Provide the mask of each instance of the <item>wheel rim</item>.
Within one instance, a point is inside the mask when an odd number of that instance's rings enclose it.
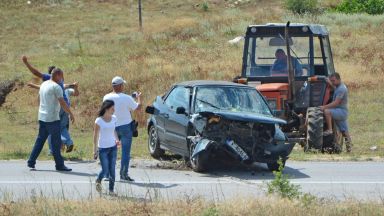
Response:
[[[157,134],[154,128],[152,127],[150,131],[149,147],[150,151],[153,152],[154,152],[155,149],[157,144]]]

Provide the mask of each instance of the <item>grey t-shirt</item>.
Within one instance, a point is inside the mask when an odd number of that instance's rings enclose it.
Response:
[[[38,119],[39,121],[48,122],[52,122],[60,120],[59,114],[60,112],[60,106],[59,99],[64,97],[63,96],[63,91],[61,87],[55,82],[51,80],[50,80],[43,82],[40,88],[39,94],[40,98],[40,102]]]
[[[337,99],[341,99],[341,104],[340,104],[335,108],[339,108],[344,109],[348,111],[347,102],[348,104],[348,90],[345,84],[343,83],[341,83],[335,90],[333,96],[333,101],[335,101]]]

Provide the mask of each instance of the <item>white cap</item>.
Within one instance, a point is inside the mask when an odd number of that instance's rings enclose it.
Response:
[[[121,77],[119,76],[117,76],[113,78],[112,81],[112,85],[114,86],[122,84],[126,84],[126,81]]]

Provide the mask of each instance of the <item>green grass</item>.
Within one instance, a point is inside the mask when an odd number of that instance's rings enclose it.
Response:
[[[143,1],[144,31],[139,33],[136,1],[111,0],[99,3],[91,0],[31,1],[40,3],[28,5],[23,1],[8,1],[0,6],[0,39],[5,42],[0,46],[0,80],[19,78],[21,80],[16,90],[9,95],[5,104],[0,109],[0,159],[25,159],[31,150],[37,131],[37,92],[27,88],[24,84],[31,81],[36,82],[21,62],[20,57],[24,54],[30,57],[30,62],[44,71],[50,65],[56,65],[64,69],[67,82],[79,81],[81,96],[73,99],[73,108],[76,118],[76,122],[71,129],[77,148],[75,152],[64,156],[73,159],[91,159],[92,128],[96,113],[103,96],[110,91],[110,79],[116,75],[121,75],[128,80],[127,92],[138,90],[143,92],[144,105],[150,104],[157,95],[161,95],[175,82],[194,79],[207,79],[230,80],[241,72],[242,44],[232,46],[227,44],[228,40],[243,34],[248,24],[260,24],[270,22],[313,22],[327,25],[330,30],[336,68],[350,88],[350,126],[354,145],[353,154],[330,155],[304,154],[300,148],[293,152],[292,158],[298,160],[325,159],[353,159],[364,160],[368,158],[381,159],[384,155],[384,118],[381,114],[382,97],[384,74],[383,38],[384,16],[352,15],[329,13],[317,16],[295,16],[284,11],[280,1],[244,1],[236,7],[232,1],[200,1],[209,3],[209,10],[205,11],[193,1],[160,0],[151,2]],[[147,157],[145,129],[140,129],[140,138],[134,139],[133,150],[134,157]],[[145,126],[147,115],[142,111],[134,115],[141,127]],[[46,148],[39,159],[48,159]],[[377,151],[368,150],[373,145],[379,146]]]

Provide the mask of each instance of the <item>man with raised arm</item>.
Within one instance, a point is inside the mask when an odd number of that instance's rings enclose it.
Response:
[[[64,165],[64,161],[61,155],[60,149],[61,145],[60,119],[59,115],[60,111],[60,107],[62,107],[64,111],[68,113],[71,121],[74,122],[74,117],[70,109],[66,103],[63,98],[63,91],[59,84],[63,79],[63,73],[58,67],[52,70],[51,79],[44,82],[42,84],[39,91],[39,111],[38,115],[39,125],[39,132],[27,164],[30,169],[35,169],[36,160],[38,157],[49,135],[51,136],[52,142],[52,149],[57,171],[69,171],[73,170]]]

